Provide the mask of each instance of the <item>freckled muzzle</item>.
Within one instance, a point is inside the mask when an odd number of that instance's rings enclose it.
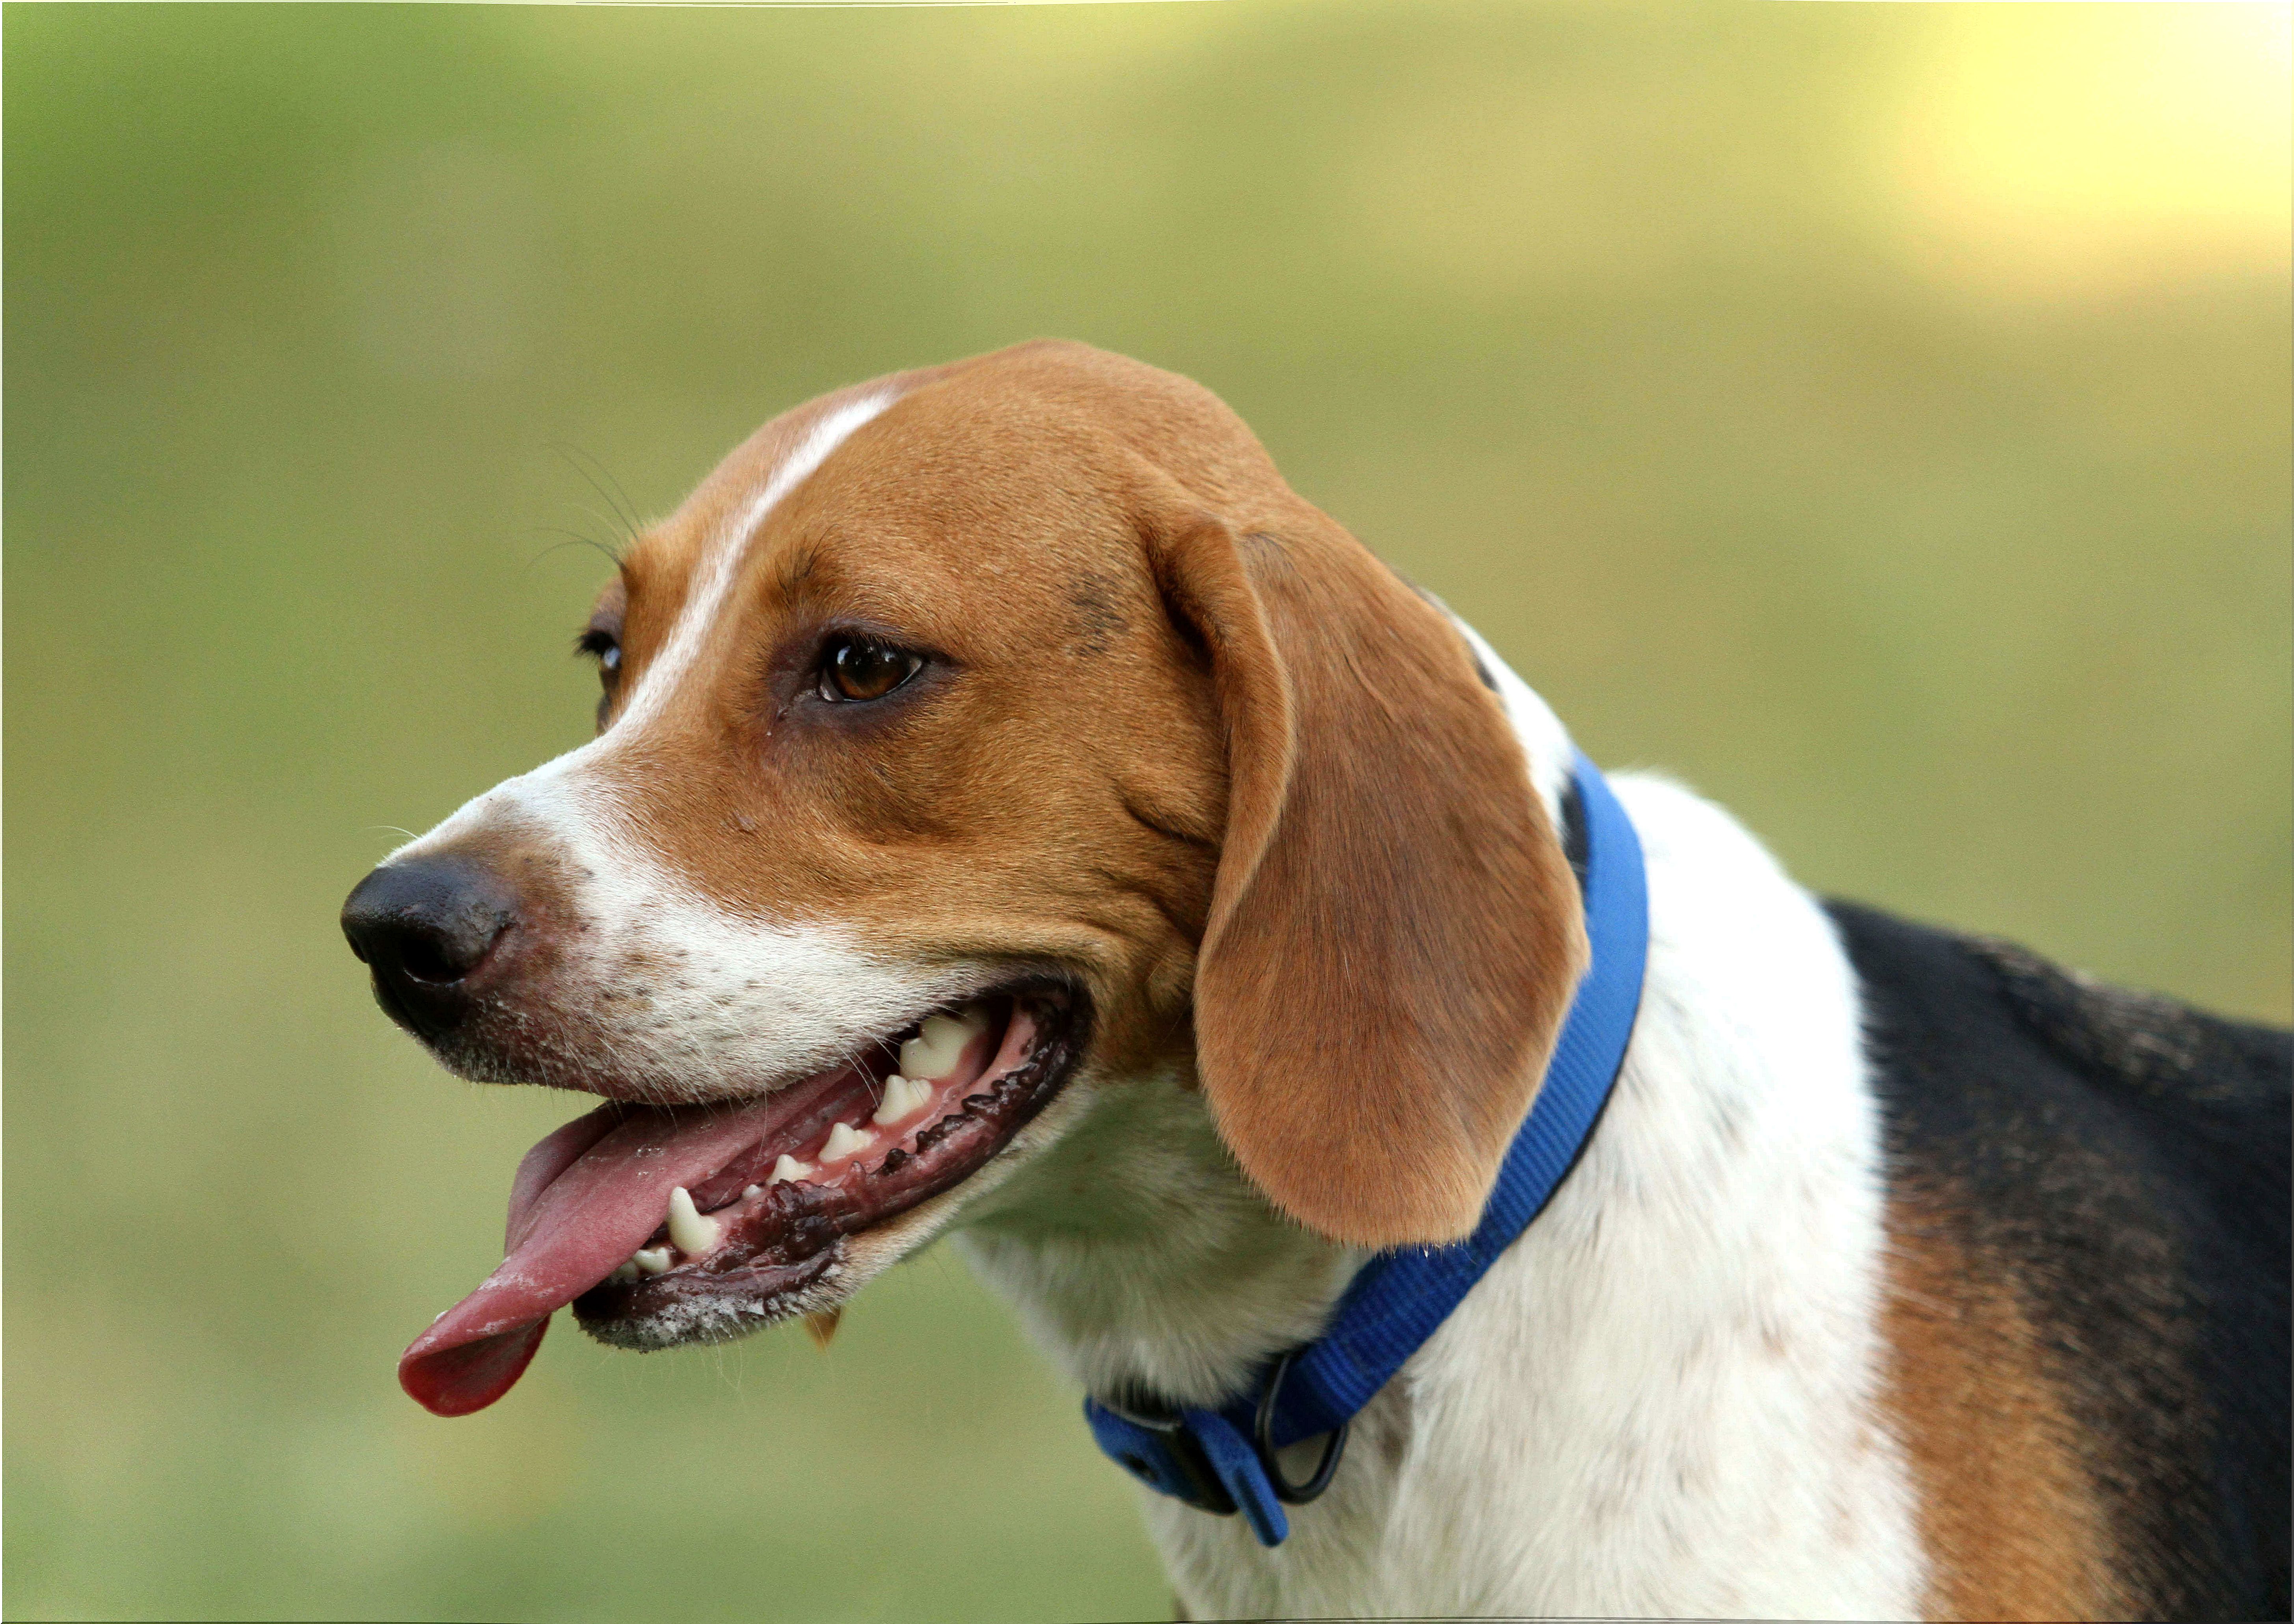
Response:
[[[611,1103],[550,1134],[525,1158],[512,1189],[504,1264],[409,1347],[400,1364],[401,1384],[435,1414],[462,1415],[492,1404],[515,1383],[538,1348],[550,1314],[570,1302],[582,1328],[603,1341],[641,1350],[727,1338],[834,1302],[845,1237],[883,1222],[963,1182],[992,1158],[1068,1080],[1087,1036],[1083,995],[1069,987],[1036,984],[1006,987],[889,1035],[864,1057],[743,1104],[663,1108]]]
[[[595,876],[569,845],[522,815],[496,808],[447,842],[398,857],[375,869],[353,890],[341,913],[342,928],[354,954],[368,967],[377,1003],[449,1070],[471,1081],[567,1088],[620,1099],[675,1099],[680,1081],[704,1081],[685,1047],[660,1041],[671,1016],[653,1007],[666,954],[601,930],[582,886]]]
[[[596,1058],[605,1048],[591,1029],[596,1002],[567,970],[582,961],[577,950],[590,924],[574,895],[579,865],[561,843],[522,818],[496,812],[443,841],[435,832],[419,848],[373,869],[352,891],[341,912],[340,923],[353,952],[368,968],[377,1004],[451,1070],[471,1080],[579,1088],[622,1098],[615,1078],[596,1078]]]

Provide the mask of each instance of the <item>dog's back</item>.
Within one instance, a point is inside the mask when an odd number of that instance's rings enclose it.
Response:
[[[1890,1169],[1894,1397],[1926,1505],[1926,1542],[1957,1617],[2042,1616],[2080,1596],[2096,1617],[2282,1618],[2289,1616],[2289,1135],[2294,1043],[2286,1033],[2211,1018],[2168,1001],[2076,978],[2018,948],[1912,925],[1860,907],[1831,907],[1861,985]]]

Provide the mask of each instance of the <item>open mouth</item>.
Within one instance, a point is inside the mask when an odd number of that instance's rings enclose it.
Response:
[[[750,1100],[676,1107],[610,1103],[552,1133],[525,1157],[511,1190],[503,1264],[409,1347],[399,1363],[402,1386],[437,1415],[469,1414],[498,1400],[524,1374],[556,1309],[571,1303],[584,1329],[609,1343],[644,1350],[734,1336],[832,1302],[844,1238],[905,1213],[974,1174],[1059,1091],[1078,1054],[1083,1020],[1078,996],[1063,987],[1030,984],[969,1000],[887,1036],[854,1060]]]

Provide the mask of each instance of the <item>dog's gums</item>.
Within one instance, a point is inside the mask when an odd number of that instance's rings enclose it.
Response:
[[[874,1165],[878,1177],[895,1172],[960,1109],[953,1102],[968,1098],[984,1067],[990,1016],[976,1003],[951,1014],[935,1014],[921,1023],[918,1034],[899,1044],[899,1071],[875,1080],[865,1068],[826,1092],[826,1100],[741,1160],[744,1172],[761,1155],[774,1154],[773,1166],[761,1183],[745,1183],[733,1201],[712,1198],[737,1173],[730,1167],[711,1181],[699,1202],[683,1185],[671,1188],[663,1230],[607,1278],[609,1284],[627,1284],[678,1269],[704,1266],[728,1245],[728,1227],[737,1237],[769,1216],[767,1190],[784,1183],[836,1185],[868,1175],[863,1154],[888,1139],[894,1148]],[[816,1122],[826,1108],[837,1116],[807,1162],[791,1151],[804,1149],[806,1125]],[[874,1111],[866,1086],[875,1081]],[[859,1126],[862,1112],[872,1127]]]
[[[727,1338],[832,1303],[844,1237],[905,1213],[977,1173],[1056,1092],[1071,1068],[1082,1040],[1078,1000],[1067,990],[1029,987],[940,1012],[851,1061],[742,1103],[665,1108],[612,1102],[548,1135],[521,1162],[510,1198],[504,1262],[476,1291],[442,1316],[402,1356],[401,1384],[435,1414],[467,1415],[498,1400],[524,1373],[556,1308],[573,1303],[578,1321],[601,1341],[641,1350]]]

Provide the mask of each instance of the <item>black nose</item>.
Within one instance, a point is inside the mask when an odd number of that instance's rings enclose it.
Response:
[[[354,953],[371,969],[377,1001],[396,1022],[423,1038],[443,1035],[460,1021],[471,1004],[471,981],[517,916],[513,896],[481,865],[459,857],[435,857],[386,865],[370,873],[349,895],[341,914],[342,926]]]

